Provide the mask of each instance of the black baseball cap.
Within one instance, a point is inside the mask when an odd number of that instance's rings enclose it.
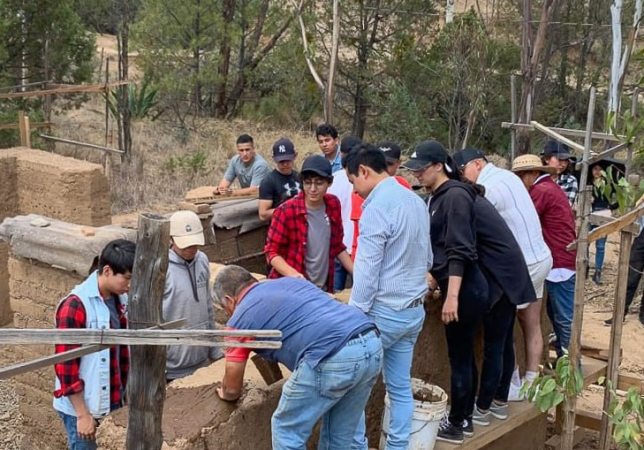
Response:
[[[542,156],[548,158],[552,156],[556,156],[560,160],[567,160],[571,159],[571,155],[569,147],[565,144],[552,139],[545,142],[544,148],[542,152]]]
[[[446,164],[449,158],[448,153],[440,142],[433,140],[428,140],[420,143],[415,147],[414,151],[408,160],[402,164],[402,167],[413,171],[422,169],[431,164],[438,163]]]
[[[452,157],[456,166],[458,170],[462,170],[468,163],[474,160],[479,159],[487,160],[484,153],[480,149],[472,148],[468,148],[459,151],[455,153]]]
[[[303,163],[301,169],[301,174],[303,177],[305,173],[309,172],[327,179],[332,180],[333,178],[331,165],[328,160],[324,157],[316,154],[317,155],[312,155],[306,158]]]
[[[295,159],[296,155],[294,144],[288,138],[282,137],[274,143],[272,148],[273,160],[276,162],[286,161]]]
[[[401,157],[401,149],[399,145],[393,142],[387,141],[376,144],[376,146],[379,150],[383,152],[387,163],[398,162]]]
[[[354,147],[362,143],[362,140],[358,137],[353,135],[350,135],[343,137],[340,143],[340,152],[346,154],[350,152]]]

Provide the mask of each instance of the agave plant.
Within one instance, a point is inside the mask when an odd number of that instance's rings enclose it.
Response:
[[[157,97],[158,89],[151,88],[147,79],[141,83],[140,87],[133,83],[127,86],[128,102],[131,118],[134,120],[143,119],[149,116],[158,102]],[[118,118],[118,109],[120,92],[116,91],[111,91],[107,97],[108,106],[113,116]],[[160,112],[150,118],[154,121],[160,114]]]

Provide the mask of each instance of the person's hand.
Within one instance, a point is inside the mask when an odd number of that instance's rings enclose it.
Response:
[[[291,274],[287,275],[290,277],[296,278],[305,279],[305,277],[304,275],[296,271]]]
[[[226,195],[230,194],[233,191],[229,188],[219,186],[215,192],[215,194]]]
[[[86,440],[95,440],[96,424],[95,419],[89,414],[88,414],[77,417],[77,433],[80,438]]]
[[[448,324],[453,321],[458,321],[458,298],[455,296],[450,296],[448,292],[447,298],[444,303],[441,317],[444,324]]]

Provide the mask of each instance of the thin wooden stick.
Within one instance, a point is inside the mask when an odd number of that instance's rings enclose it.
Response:
[[[560,142],[561,142],[576,150],[580,152],[584,152],[584,146],[577,143],[569,139],[547,127],[535,121],[531,121],[531,125],[536,129],[553,138]]]
[[[46,367],[80,357],[111,347],[110,345],[93,344],[70,350],[52,355],[47,356],[5,367],[0,369],[0,379],[5,379],[23,373]],[[179,328],[186,324],[185,318],[173,321],[164,323],[148,329],[168,329]]]
[[[116,153],[119,154],[123,154],[125,151],[121,150],[88,143],[67,139],[51,136],[43,134],[39,134],[40,138],[47,140],[75,145],[88,148],[91,148],[103,151]]]
[[[620,235],[620,250],[618,264],[618,269],[615,294],[615,302],[611,330],[606,379],[614,389],[618,384],[620,355],[623,325],[623,321],[625,310],[625,301],[629,266],[630,252],[633,238],[632,234],[626,231],[621,231]],[[600,432],[599,447],[600,450],[608,450],[612,442],[612,426],[607,415],[602,413]],[[606,388],[604,392],[603,407],[603,411],[607,411],[611,402],[613,397],[610,389]]]
[[[0,94],[0,99],[5,99],[39,97],[50,95],[57,95],[77,93],[91,93],[106,92],[108,89],[119,86],[129,84],[131,81],[120,81],[107,84],[99,84],[73,85],[57,87],[49,89],[41,90],[10,93],[6,93]]]
[[[106,329],[102,330],[92,329],[31,329],[1,328],[0,333],[0,344],[94,344],[117,345],[185,345],[260,348],[259,341],[242,342],[221,340],[215,339],[228,337],[235,338],[281,338],[282,334],[279,330],[160,330]],[[268,341],[260,344],[271,344],[267,348],[279,348],[281,344],[277,341]]]
[[[565,136],[584,138],[586,134],[586,130],[580,130],[552,127],[548,127],[550,130]],[[620,142],[625,139],[625,135],[618,135],[616,136],[612,134],[600,132],[592,132],[592,138],[615,142]],[[522,129],[534,132],[535,128],[533,125],[527,124],[508,122],[501,122],[501,128],[517,129],[515,130]]]

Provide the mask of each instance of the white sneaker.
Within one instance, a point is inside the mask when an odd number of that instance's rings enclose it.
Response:
[[[515,402],[520,402],[525,400],[525,395],[521,393],[521,390],[522,386],[518,386],[514,384],[511,384],[510,387],[508,397],[508,401]]]

